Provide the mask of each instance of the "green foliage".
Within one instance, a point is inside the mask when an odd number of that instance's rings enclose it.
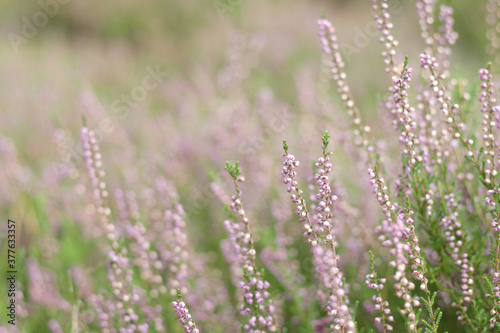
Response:
[[[226,169],[234,180],[235,179],[240,175],[241,175],[241,172],[239,168],[239,161],[235,161],[237,162],[233,165],[229,164],[228,160],[226,163],[225,171]]]

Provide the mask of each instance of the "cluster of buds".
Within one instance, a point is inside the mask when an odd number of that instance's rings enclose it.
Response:
[[[458,212],[453,212],[453,213],[443,218],[440,225],[445,231],[446,241],[451,250],[451,256],[455,264],[460,270],[460,288],[462,297],[458,303],[454,303],[453,305],[458,307],[457,315],[460,322],[463,322],[467,311],[468,305],[471,303],[473,295],[473,282],[472,275],[474,272],[474,268],[469,264],[468,254],[464,251],[463,236],[461,228],[461,224],[458,220]]]
[[[177,314],[179,321],[182,325],[186,333],[198,333],[200,332],[192,318],[192,317],[187,307],[182,298],[181,293],[179,289],[177,300],[172,302],[172,306],[173,306]]]
[[[394,258],[388,264],[396,269],[393,276],[394,282],[395,294],[404,301],[404,306],[401,310],[401,315],[407,318],[408,331],[417,332],[417,316],[414,308],[420,306],[420,302],[418,297],[412,297],[411,291],[415,289],[415,285],[409,278],[407,274],[407,268],[411,259],[414,266],[415,262],[415,251],[421,251],[418,247],[412,246],[412,239],[418,241],[415,235],[411,233],[413,221],[410,214],[403,214],[404,210],[400,210],[398,214],[394,214],[397,206],[390,203],[387,188],[384,184],[383,179],[379,177],[376,171],[370,169],[368,170],[373,188],[373,192],[376,196],[377,200],[381,206],[386,218],[375,230],[382,245],[389,248],[389,254]],[[417,267],[413,270],[414,276],[418,279],[422,277],[418,274]]]
[[[496,187],[487,191],[487,196],[485,199],[485,204],[488,206],[495,212],[494,217],[491,222],[491,226],[496,238],[500,238],[500,224],[499,224],[497,216],[498,216],[498,211],[497,204],[500,197],[500,187]]]
[[[313,262],[318,277],[323,286],[329,291],[329,296],[327,300],[327,312],[331,319],[332,320],[330,328],[335,332],[355,332],[355,326],[349,311],[343,279],[343,275],[337,266],[338,257],[331,248],[324,248],[320,243],[312,246]]]
[[[320,42],[321,42],[325,55],[330,58],[330,64],[333,81],[336,83],[338,92],[347,110],[348,115],[353,118],[354,136],[354,143],[358,146],[365,148],[370,154],[373,150],[374,147],[370,146],[365,134],[370,131],[370,127],[362,125],[359,111],[353,99],[351,91],[346,81],[346,74],[343,69],[344,65],[340,51],[340,48],[335,34],[335,30],[331,22],[325,19],[318,20]]]

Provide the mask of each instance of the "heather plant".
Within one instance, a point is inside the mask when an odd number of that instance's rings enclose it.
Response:
[[[499,141],[500,117],[495,62],[486,64],[466,81],[455,67],[454,48],[458,38],[453,9],[434,0],[418,0],[414,2],[423,45],[418,53],[405,54],[387,0],[372,0],[373,19],[378,31],[382,57],[367,55],[371,61],[377,60],[387,75],[376,79],[385,92],[376,100],[377,124],[350,78],[342,40],[327,10],[317,22],[320,77],[314,80],[305,69],[296,79],[296,92],[279,93],[291,87],[253,81],[266,36],[231,34],[223,65],[214,78],[199,71],[193,83],[181,77],[165,77],[146,98],[166,99],[175,112],[137,117],[109,118],[106,113],[117,99],[107,105],[87,85],[76,95],[74,107],[85,115],[77,143],[69,129],[54,129],[50,135],[68,173],[48,168],[41,173],[28,167],[24,155],[7,136],[0,136],[0,185],[1,209],[15,215],[27,206],[34,207],[24,218],[38,221],[23,228],[16,259],[19,271],[25,271],[16,282],[17,327],[1,321],[0,332],[284,332],[410,332],[491,332],[500,331],[500,230]],[[498,57],[498,2],[487,1],[488,50],[494,62]],[[241,5],[229,2],[224,18]],[[221,165],[224,159],[240,160],[232,164]],[[98,131],[105,118],[107,131]]]

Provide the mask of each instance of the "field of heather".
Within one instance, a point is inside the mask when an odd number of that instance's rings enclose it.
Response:
[[[29,2],[0,1],[0,333],[154,332],[163,333],[303,333],[406,332],[411,333],[500,332],[500,19],[500,0],[384,0],[299,0],[119,1],[42,0]]]

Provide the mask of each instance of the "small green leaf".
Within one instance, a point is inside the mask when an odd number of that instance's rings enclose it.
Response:
[[[289,155],[288,154],[288,148],[289,148],[285,139],[283,141],[283,148],[285,152],[285,154]]]

